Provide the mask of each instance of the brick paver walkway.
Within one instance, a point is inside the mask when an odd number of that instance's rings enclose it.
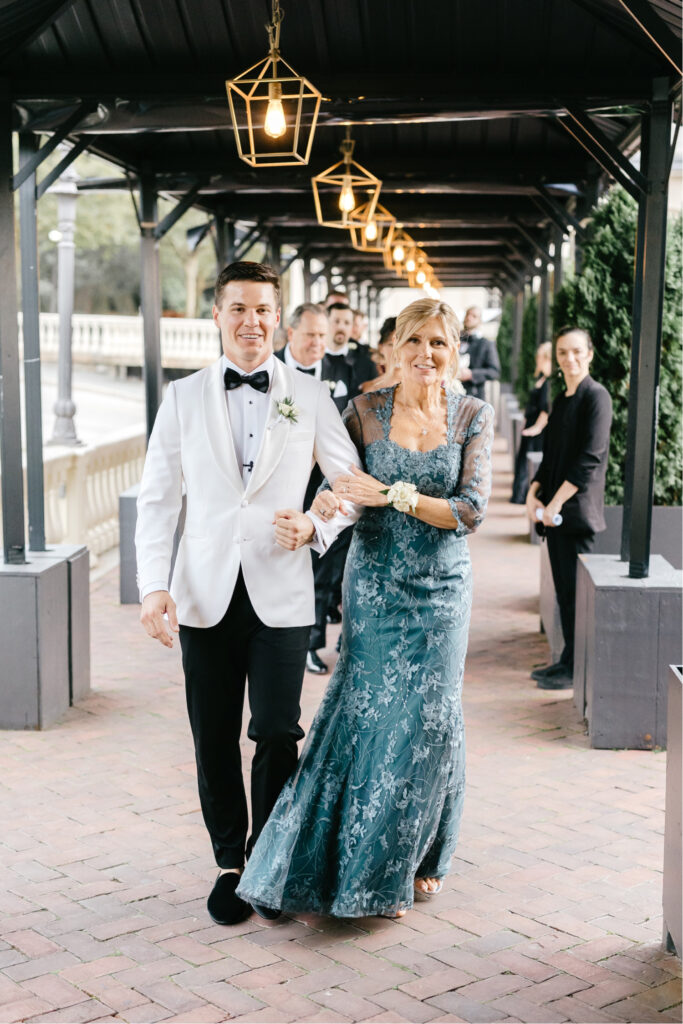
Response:
[[[447,1021],[681,1021],[680,963],[661,948],[661,876],[665,753],[591,750],[568,694],[547,694],[533,687],[527,672],[546,657],[537,617],[538,550],[528,546],[522,513],[505,503],[510,483],[506,457],[498,453],[497,487],[486,526],[472,542],[476,592],[465,692],[468,745],[468,794],[457,860],[440,898],[416,906],[401,923],[380,919],[333,921],[305,915],[268,924],[255,917],[234,929],[212,925],[204,905],[215,871],[198,809],[190,735],[185,716],[178,651],[167,652],[141,634],[135,607],[118,607],[116,571],[93,588],[93,693],[58,725],[43,733],[4,733],[0,738],[0,863],[0,1021],[132,1022]],[[307,678],[304,709],[306,724],[318,702],[326,680]]]

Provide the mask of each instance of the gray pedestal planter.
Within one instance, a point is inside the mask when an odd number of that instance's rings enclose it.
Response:
[[[670,952],[675,952],[680,958],[683,953],[683,937],[682,910],[683,902],[681,866],[683,862],[682,836],[683,770],[682,748],[683,686],[683,668],[671,665],[668,674],[668,731],[666,777],[665,834],[663,885],[663,934],[664,944]]]
[[[516,457],[521,441],[521,433],[524,428],[525,417],[522,411],[516,411],[510,414],[511,448],[510,447],[511,462],[511,470],[514,474]]]
[[[69,685],[70,704],[74,704],[89,694],[91,686],[90,643],[90,562],[88,548],[83,545],[65,545],[53,545],[44,553],[30,553],[31,560],[63,558],[67,564],[68,598]]]
[[[120,604],[139,604],[139,593],[137,583],[137,568],[135,548],[135,534],[137,519],[137,499],[140,485],[135,485],[119,495],[120,559]],[[178,548],[184,527],[186,508],[186,500],[184,495],[174,539],[171,566],[171,576]]]
[[[540,609],[541,627],[546,636],[550,649],[550,663],[558,662],[564,646],[558,602],[556,596],[546,542],[540,542]]]
[[[576,626],[574,658],[574,703],[587,722],[591,745],[597,748],[649,749],[666,745],[666,680],[669,664],[681,663],[681,586],[683,575],[658,554],[651,557],[650,574],[647,579],[629,579],[627,565],[615,555],[580,555],[577,573]]]
[[[528,452],[526,458],[529,483],[532,481],[537,471],[542,459],[542,451],[536,452]],[[541,543],[541,539],[535,528],[534,524],[530,522],[529,529],[530,543],[538,545]]]

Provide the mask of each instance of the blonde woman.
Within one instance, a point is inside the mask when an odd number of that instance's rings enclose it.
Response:
[[[356,397],[345,410],[344,420],[365,470],[351,470],[316,500],[316,511],[332,517],[345,499],[363,507],[348,556],[343,591],[343,637],[338,663],[308,736],[298,769],[285,787],[253,851],[237,892],[243,899],[282,911],[309,911],[343,917],[374,915],[402,917],[416,898],[431,898],[441,889],[456,844],[463,802],[465,758],[461,694],[471,602],[471,570],[466,536],[483,522],[489,491],[493,411],[481,400],[454,392],[441,384],[457,372],[459,324],[449,305],[426,298],[411,304],[398,316],[394,354],[401,383]]]

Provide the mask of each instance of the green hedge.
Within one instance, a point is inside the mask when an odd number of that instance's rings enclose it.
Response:
[[[515,389],[518,400],[523,410],[526,405],[530,390],[533,384],[536,361],[537,339],[538,303],[536,295],[531,295],[524,304],[521,345],[518,361],[516,385]]]
[[[511,377],[514,322],[515,297],[507,293],[503,300],[500,322],[496,339],[496,344],[501,366],[501,382],[511,382]]]
[[[613,402],[614,416],[606,485],[606,501],[610,504],[623,504],[623,481],[626,447],[632,327],[633,275],[637,204],[621,187],[615,186],[599,204],[588,227],[581,273],[567,280],[555,298],[552,313],[554,331],[567,324],[576,324],[589,330],[594,341],[595,351],[591,374],[608,388]],[[659,411],[654,494],[655,505],[681,505],[681,461],[683,454],[681,435],[682,348],[681,341],[682,263],[681,216],[669,223],[664,303]]]

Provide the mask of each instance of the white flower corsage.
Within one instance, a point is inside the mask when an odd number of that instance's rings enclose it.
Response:
[[[280,418],[283,419],[288,420],[295,424],[298,422],[299,411],[292,398],[288,396],[280,400],[275,400],[276,410]]]
[[[398,481],[394,484],[380,493],[387,495],[388,503],[400,512],[415,512],[419,498],[419,492],[414,484],[402,481]]]

